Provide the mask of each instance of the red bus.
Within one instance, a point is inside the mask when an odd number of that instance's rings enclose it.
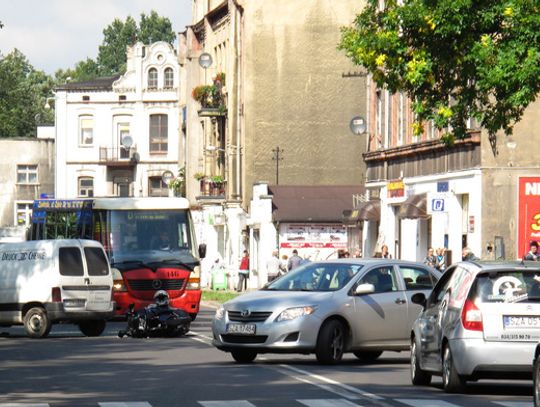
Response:
[[[80,200],[55,200],[47,199],[35,201],[32,222],[31,239],[78,238],[90,238],[101,242],[107,252],[115,280],[113,294],[117,306],[116,315],[124,315],[130,304],[135,304],[135,309],[140,309],[153,302],[153,295],[158,290],[166,290],[169,294],[171,306],[186,310],[194,320],[198,314],[201,296],[199,259],[205,256],[205,245],[197,246],[189,206],[189,201],[184,198],[92,198]]]

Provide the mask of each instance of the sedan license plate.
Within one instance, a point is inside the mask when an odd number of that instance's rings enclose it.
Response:
[[[503,315],[503,324],[504,328],[517,329],[521,328],[524,329],[540,329],[540,316],[521,316],[517,315],[515,316],[511,316]]]
[[[256,329],[256,325],[254,324],[228,324],[227,327],[227,333],[241,334],[246,335],[255,335]]]

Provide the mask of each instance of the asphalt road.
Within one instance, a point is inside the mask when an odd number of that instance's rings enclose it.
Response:
[[[339,366],[319,366],[314,356],[292,355],[260,355],[252,365],[235,364],[230,356],[212,347],[210,325],[213,309],[203,306],[203,310],[192,326],[192,331],[185,337],[168,339],[158,338],[145,339],[117,338],[117,332],[126,324],[117,322],[108,324],[106,331],[101,337],[86,338],[72,325],[56,325],[47,339],[33,340],[26,337],[21,327],[0,328],[0,407],[13,406],[25,407],[66,406],[141,407],[175,406],[198,407],[279,407],[295,406],[326,407],[375,406],[451,407],[462,406],[495,407],[532,407],[532,386],[530,382],[481,381],[470,385],[466,394],[448,395],[441,390],[440,379],[435,378],[432,387],[414,387],[410,384],[408,368],[409,353],[386,353],[374,364],[361,364],[351,353]]]

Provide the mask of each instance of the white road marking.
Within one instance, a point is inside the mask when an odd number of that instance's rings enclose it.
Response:
[[[533,402],[525,401],[495,401],[492,403],[498,404],[505,407],[533,407]]]
[[[344,399],[303,399],[305,400],[298,399],[297,401],[302,404],[309,407],[360,407],[356,404]]]
[[[152,407],[150,403],[146,402],[102,402],[98,403],[101,407]]]
[[[213,338],[190,330],[187,337],[191,339],[208,345],[212,345],[212,342]]]
[[[204,407],[255,407],[255,405],[254,405],[248,401],[244,400],[227,400],[223,401],[198,401],[198,403],[202,405]]]
[[[376,400],[384,400],[384,398],[379,396],[345,384],[336,381],[317,374],[313,374],[309,372],[292,366],[282,364],[278,365],[286,369],[294,371],[315,379],[319,380],[341,388],[356,395]],[[356,396],[353,398],[357,398]]]
[[[0,407],[49,407],[49,404],[43,403],[32,404],[16,403],[0,403]]]
[[[441,400],[435,399],[394,399],[394,400],[407,405],[414,407],[457,407],[458,405]]]

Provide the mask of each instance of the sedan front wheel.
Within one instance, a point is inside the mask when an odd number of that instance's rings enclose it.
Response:
[[[534,396],[534,406],[536,407],[540,407],[540,355],[535,358],[533,369],[533,373],[534,389],[533,388]]]
[[[321,327],[317,341],[316,352],[315,351],[317,359],[321,364],[336,364],[341,361],[345,348],[345,340],[346,330],[342,323],[336,320],[328,321]]]

